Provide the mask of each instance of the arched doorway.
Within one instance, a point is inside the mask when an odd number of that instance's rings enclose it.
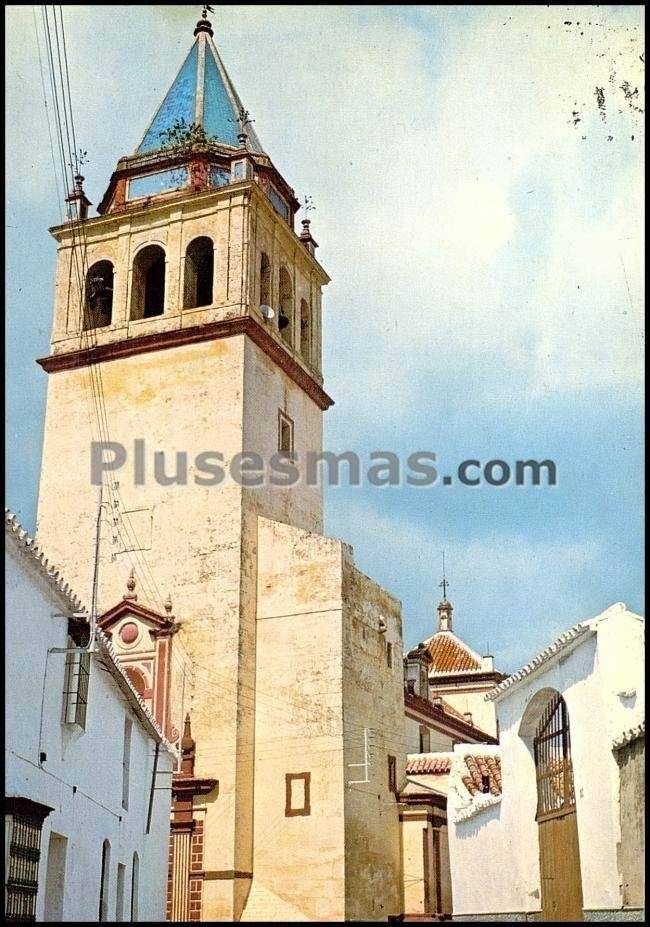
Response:
[[[568,713],[565,701],[559,693],[554,693],[544,708],[534,734],[533,745],[537,787],[537,815],[539,839],[542,921],[574,921],[583,919],[583,903],[580,859]]]

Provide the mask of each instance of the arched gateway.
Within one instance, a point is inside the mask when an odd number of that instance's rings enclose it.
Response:
[[[554,693],[546,705],[536,729],[533,742],[537,787],[537,816],[539,835],[542,918],[546,921],[574,921],[583,919],[582,885],[568,712],[565,701],[559,693]]]

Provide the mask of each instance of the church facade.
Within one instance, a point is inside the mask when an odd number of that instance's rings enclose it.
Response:
[[[327,281],[307,219],[295,232],[296,195],[264,151],[219,56],[206,16],[197,25],[191,50],[135,153],[120,159],[95,217],[88,218],[82,177],[68,198],[69,221],[53,229],[58,255],[51,352],[39,362],[49,376],[37,538],[78,588],[89,588],[98,563],[97,606],[101,623],[138,692],[184,758],[174,784],[169,911],[175,920],[384,919],[402,913],[401,854],[398,795],[405,773],[401,604],[356,568],[350,547],[323,535],[322,489],[303,480],[292,486],[254,483],[248,454],[280,459],[300,469],[306,451],[322,451],[322,418],[332,401],[324,390],[321,369],[321,292]],[[97,445],[103,452],[102,490],[90,480]],[[241,479],[219,478],[215,461],[239,469]],[[155,458],[155,479],[140,463],[148,453]],[[178,452],[192,462],[184,480]],[[117,469],[122,447],[129,462]]]

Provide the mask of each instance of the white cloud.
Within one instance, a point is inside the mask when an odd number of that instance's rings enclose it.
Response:
[[[301,197],[310,192],[318,206],[312,222],[323,262],[333,279],[325,295],[326,385],[339,404],[326,419],[334,441],[352,447],[361,428],[383,441],[394,431],[429,417],[434,425],[461,417],[470,440],[477,423],[494,429],[504,409],[529,409],[534,428],[536,402],[549,395],[566,403],[565,429],[571,431],[571,402],[586,395],[635,396],[640,387],[643,127],[634,88],[642,88],[641,7],[421,6],[241,6],[217,7],[214,36],[266,149]],[[190,45],[193,13],[185,6],[122,6],[116,33],[114,7],[64,7],[79,141],[89,152],[86,187],[97,204],[119,156],[133,149]],[[8,206],[15,250],[53,248],[44,229],[56,219],[31,9],[8,7],[7,108]],[[461,537],[443,540],[459,571],[456,581],[472,595],[474,620],[493,624],[498,615],[485,613],[507,573],[520,579],[522,592],[509,590],[510,614],[525,615],[524,596],[539,587],[548,596],[548,576],[555,570],[568,613],[579,606],[573,583],[599,569],[600,541],[589,538],[576,545],[571,532],[552,543],[534,539],[534,520],[485,540],[467,517]],[[433,514],[409,521],[355,506],[344,512],[329,502],[338,533],[363,540],[359,557],[389,589],[424,589],[437,571],[430,552],[443,546]],[[36,268],[34,302],[53,282]],[[605,120],[595,98],[596,86],[604,89]],[[399,556],[386,557],[386,538]]]

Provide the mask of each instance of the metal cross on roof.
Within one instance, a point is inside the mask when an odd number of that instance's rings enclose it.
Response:
[[[446,579],[445,570],[445,557],[444,550],[442,556],[443,576],[442,580],[439,584],[439,587],[441,587],[443,591],[443,600],[447,601],[446,600],[446,595],[447,589],[450,585]]]

